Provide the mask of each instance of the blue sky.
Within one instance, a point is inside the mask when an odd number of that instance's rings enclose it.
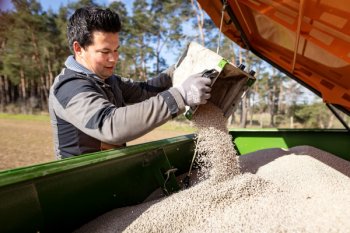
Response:
[[[76,2],[76,0],[38,0],[41,4],[43,8],[44,11],[46,11],[50,9],[54,11],[56,13],[61,5],[66,5],[69,3]],[[116,1],[120,1],[124,3],[129,11],[131,11],[130,10],[132,6],[133,0],[95,0],[96,3],[103,5],[109,5],[111,2]],[[0,0],[0,7],[2,10],[6,10],[11,9],[11,0]]]
[[[69,3],[76,2],[76,0],[39,0],[44,10],[48,10],[50,7],[53,11],[57,11],[59,9],[60,5],[66,5]],[[132,6],[133,0],[95,0],[96,3],[103,5],[109,5],[111,2],[116,1],[124,2],[129,12]]]

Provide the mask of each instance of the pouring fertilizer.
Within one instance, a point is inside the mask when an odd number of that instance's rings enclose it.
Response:
[[[174,78],[173,85],[178,85],[185,81],[184,77],[188,77],[195,73],[201,72],[203,77],[211,79],[211,97],[207,105],[189,107],[185,113],[186,118],[193,121],[194,125],[199,129],[197,136],[196,148],[193,157],[188,174],[183,181],[185,187],[189,187],[192,167],[196,160],[204,170],[213,165],[217,167],[219,163],[208,161],[216,158],[215,157],[220,151],[207,152],[210,142],[207,141],[209,137],[215,139],[216,134],[224,133],[229,136],[228,140],[228,144],[232,144],[232,138],[228,135],[228,131],[226,125],[227,118],[231,115],[235,108],[239,103],[246,92],[252,85],[255,81],[253,70],[248,73],[244,71],[244,64],[237,67],[233,65],[216,53],[196,43],[191,42],[177,63],[174,73]],[[211,117],[212,122],[205,122],[204,116],[207,117],[213,112],[217,112],[216,116]],[[196,114],[198,108],[212,109],[212,111],[204,110],[202,114]],[[208,170],[202,174],[203,178],[210,174]],[[208,130],[206,126],[211,126]],[[213,148],[218,145],[212,145]],[[220,139],[219,141],[215,143],[220,143]],[[225,148],[231,148],[229,146]],[[202,156],[204,154],[207,156]]]

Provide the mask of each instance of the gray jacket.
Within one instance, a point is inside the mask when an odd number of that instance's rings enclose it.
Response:
[[[55,153],[58,158],[65,158],[82,154],[99,151],[103,148],[102,144],[122,145],[147,133],[153,129],[163,124],[172,118],[184,112],[185,105],[182,97],[176,88],[171,88],[172,84],[171,77],[165,73],[161,73],[158,77],[142,82],[137,82],[130,79],[123,78],[114,75],[105,80],[99,78],[77,62],[71,55],[65,63],[66,67],[62,71],[56,78],[50,90],[49,101],[49,108],[54,137]]]

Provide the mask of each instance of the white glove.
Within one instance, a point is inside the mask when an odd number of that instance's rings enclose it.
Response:
[[[211,89],[210,84],[211,86],[211,80],[210,78],[202,77],[202,73],[200,73],[189,76],[184,82],[177,86],[174,87],[178,89],[184,100],[185,104],[191,107],[202,104],[206,104],[208,99],[211,97],[210,93]]]

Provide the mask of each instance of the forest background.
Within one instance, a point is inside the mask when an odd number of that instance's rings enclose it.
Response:
[[[44,10],[39,2],[35,0],[12,0],[13,9],[0,11],[0,112],[14,114],[47,114],[48,108],[47,104],[49,89],[55,78],[61,71],[65,60],[70,53],[67,45],[66,30],[67,20],[76,8],[88,5],[107,7],[119,13],[122,23],[122,30],[120,34],[121,49],[116,73],[124,77],[140,80],[151,78],[175,62],[190,41],[195,41],[216,52],[218,43],[219,31],[195,0],[187,1],[165,0],[134,0],[130,8],[120,1],[116,1],[102,5],[92,0],[81,0],[61,5],[57,11]],[[320,99],[292,79],[266,63],[248,51],[242,49],[224,36],[221,36],[220,47],[220,55],[237,65],[244,64],[247,70],[255,70],[257,81],[251,90],[247,93],[230,119],[229,124],[239,127],[325,128],[338,128],[342,126],[325,106]],[[185,122],[185,117],[180,117],[176,120]]]

